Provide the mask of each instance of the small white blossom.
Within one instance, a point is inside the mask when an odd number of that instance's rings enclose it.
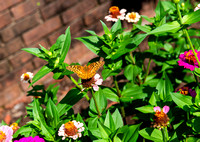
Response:
[[[101,85],[103,81],[103,79],[101,79],[99,74],[95,74],[94,79],[95,83],[93,84],[93,88],[96,92],[97,91],[99,90],[99,86],[97,85]]]
[[[200,4],[199,4],[195,7],[194,11],[196,11],[200,9]]]
[[[33,78],[33,73],[29,72],[27,72],[21,75],[21,81],[26,82],[24,83],[29,83],[27,82]]]
[[[129,22],[138,22],[140,18],[140,15],[136,12],[130,12],[132,13],[127,13],[126,17],[124,18]]]

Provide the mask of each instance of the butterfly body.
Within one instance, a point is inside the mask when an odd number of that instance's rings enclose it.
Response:
[[[104,65],[104,61],[96,61],[98,62],[94,62],[88,65],[89,66],[83,65],[85,66],[77,65],[71,65],[66,67],[66,69],[67,69],[74,72],[75,73],[82,79],[89,79],[93,77],[99,69],[101,67]]]

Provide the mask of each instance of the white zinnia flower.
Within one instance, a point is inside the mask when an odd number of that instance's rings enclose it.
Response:
[[[27,82],[33,78],[33,73],[29,72],[27,72],[21,75],[21,81],[26,82],[24,83],[29,83]]]
[[[62,140],[66,139],[66,137],[73,138],[75,141],[78,137],[79,139],[82,135],[81,132],[84,131],[85,128],[83,127],[83,123],[80,123],[78,120],[78,122],[76,120],[70,121],[64,124],[63,123],[59,129],[58,134],[60,136],[62,136]]]
[[[117,22],[118,19],[123,20],[125,19],[125,15],[126,9],[124,9],[118,10],[120,9],[116,6],[113,6],[109,8],[109,11],[110,15],[105,16],[106,21],[110,21]]]
[[[136,12],[130,12],[132,13],[127,13],[126,17],[124,18],[129,22],[138,22],[140,18],[140,15]]]
[[[10,142],[12,140],[13,136],[13,129],[10,127],[6,125],[2,126],[0,128],[0,142]]]

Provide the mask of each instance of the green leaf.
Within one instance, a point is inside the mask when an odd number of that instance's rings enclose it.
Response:
[[[103,93],[106,94],[105,97],[110,100],[115,102],[119,102],[119,98],[115,89],[114,91],[114,88],[107,88],[107,87],[103,89]]]
[[[124,75],[127,79],[131,81],[132,79],[134,82],[137,76],[142,70],[141,68],[136,65],[130,64],[129,65],[125,67],[124,71]]]
[[[106,115],[105,122],[104,120],[104,125],[113,131],[116,129],[115,124],[110,112],[109,113],[109,109]]]
[[[126,90],[123,90],[121,95],[123,96],[119,99],[124,102],[128,102],[138,99],[143,99],[148,96],[147,95],[147,94],[143,92],[143,87],[135,86],[133,86],[133,87],[125,89]]]
[[[21,127],[14,133],[13,138],[17,138],[19,134],[22,135],[26,136],[27,134],[29,136],[32,131],[33,133],[33,128],[30,127],[32,126],[26,125],[25,125]]]
[[[156,7],[155,11],[156,15],[156,19],[157,21],[161,21],[163,18],[165,14],[164,7],[162,5],[161,1],[159,1]]]
[[[109,135],[111,134],[111,131],[109,130],[110,129],[105,126],[100,122],[98,122],[98,126],[100,131],[101,137],[104,139],[109,139]]]
[[[148,35],[153,34],[162,34],[167,32],[171,33],[175,33],[176,32],[181,28],[179,23],[176,21],[172,21],[174,22],[169,22],[160,26],[148,33]]]
[[[104,30],[105,34],[110,34],[110,32],[108,28],[104,22],[100,20],[101,23]]]
[[[115,129],[117,129],[123,126],[123,120],[121,115],[118,109],[116,109],[112,115],[113,120],[115,125]]]
[[[72,88],[66,95],[58,104],[57,107],[59,114],[59,116],[61,116],[65,113],[70,109],[71,109],[73,105],[77,103],[84,95],[84,94],[80,92],[80,90],[76,88]]]
[[[156,87],[157,91],[158,89],[158,94],[163,101],[171,101],[170,91],[171,92],[173,91],[173,87],[170,80],[169,79],[166,73],[164,71],[162,77],[163,78],[161,78]]]
[[[153,110],[154,107],[150,105],[145,105],[147,106],[144,106],[136,108],[135,109],[143,113],[154,113],[154,108]]]
[[[101,47],[104,43],[96,36],[90,36],[86,37],[82,37],[74,38],[80,41],[90,50],[97,55],[99,54],[99,49],[100,51],[99,47]]]
[[[112,32],[110,33],[115,33],[120,30],[122,29],[121,22],[121,20],[119,18],[118,21],[112,26],[110,31]]]
[[[125,142],[136,142],[138,138],[139,134],[139,128],[141,124],[136,124],[138,125],[133,125],[129,126],[129,130],[127,134],[126,132],[124,139],[122,140]]]
[[[139,134],[146,139],[151,140],[155,142],[162,142],[163,141],[163,137],[161,131],[157,129],[151,128],[146,128],[141,130],[140,129]]]
[[[49,99],[46,107],[46,111],[45,111],[47,115],[48,120],[51,122],[53,123],[51,123],[54,128],[57,128],[58,125],[60,120],[58,111],[56,106],[52,100],[51,99],[50,97]]]
[[[37,48],[22,48],[21,50],[25,51],[34,55],[42,59],[45,59],[45,55],[43,54],[45,54],[41,49]]]
[[[192,120],[193,124],[192,125],[193,130],[196,130],[194,131],[199,133],[200,131],[200,117],[197,117]]]
[[[151,27],[146,25],[142,26],[143,25],[135,25],[136,27],[142,31],[146,32],[146,33],[151,31]]]
[[[53,69],[49,67],[48,63],[47,65],[43,66],[34,76],[30,85],[29,86],[33,85],[33,84],[43,77],[49,73],[53,71]]]
[[[190,96],[186,96],[182,94],[178,93],[171,93],[172,100],[181,108],[186,111],[190,111],[191,106],[193,105],[192,101],[192,97]]]
[[[135,45],[136,46],[137,46],[146,38],[148,34],[137,34],[133,39],[133,41],[132,41]]]
[[[149,18],[148,16],[142,15],[140,16],[149,22],[152,23],[154,23],[154,18]]]
[[[61,55],[60,62],[63,62],[64,61],[70,46],[71,42],[71,36],[70,32],[70,28],[69,26],[65,32],[65,38],[64,42],[61,47],[60,54]]]
[[[100,113],[103,113],[101,112],[106,111],[107,103],[106,97],[105,97],[103,92],[101,88],[99,88],[99,91],[95,92],[95,93],[93,97],[95,97],[97,106]],[[97,109],[94,101],[94,98],[92,98],[90,104],[90,110],[93,114],[94,113],[98,115]]]
[[[41,111],[38,100],[36,99],[34,99],[33,106],[33,112],[34,120],[39,121],[40,123],[41,129],[41,131],[42,129],[41,134],[45,136],[44,138],[47,140],[52,141],[54,141],[54,139],[51,133],[52,131],[52,129],[51,128],[47,126],[44,116]]]
[[[197,10],[197,11],[190,13],[184,16],[182,19],[183,24],[192,24],[200,21],[200,10]]]

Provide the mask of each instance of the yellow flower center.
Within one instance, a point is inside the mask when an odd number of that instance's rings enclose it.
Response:
[[[188,52],[186,55],[185,60],[186,58],[187,63],[192,64],[190,65],[194,65],[196,61],[196,59],[194,55],[190,55],[191,52]]]
[[[179,89],[180,93],[184,95],[188,95],[189,91],[188,92],[189,88],[190,87],[183,87]]]
[[[158,111],[158,109],[154,115],[154,127],[160,128],[163,127],[167,127],[167,126],[169,123],[169,119],[167,115],[168,114],[166,114],[162,111],[164,110]]]
[[[17,123],[13,123],[9,126],[14,130],[18,129],[18,124]]]
[[[29,74],[25,73],[24,76],[24,80],[26,81],[30,79],[30,78]]]
[[[109,12],[110,10],[110,14],[112,15],[112,18],[117,18],[118,15],[121,15],[118,7],[116,6],[112,6],[111,8],[110,6]]]
[[[72,136],[77,134],[78,130],[77,128],[72,121],[68,121],[70,122],[65,123],[65,132],[68,136]]]
[[[130,12],[129,18],[134,20],[136,17],[136,13],[132,12],[131,14]]]
[[[2,131],[0,131],[0,142],[1,142],[6,139],[6,134]]]

